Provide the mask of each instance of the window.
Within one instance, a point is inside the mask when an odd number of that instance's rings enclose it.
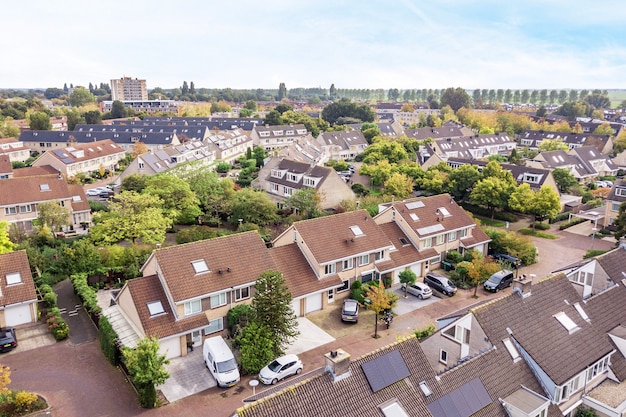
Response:
[[[292,182],[297,182],[298,180],[298,176],[294,174],[288,174],[287,177],[288,180]]]
[[[336,266],[334,263],[332,264],[325,265],[325,275],[327,275],[334,274],[336,271]]]
[[[564,312],[560,312],[553,316],[561,323],[570,334],[575,332],[575,331],[579,330],[579,328],[574,321],[570,318]]]
[[[620,204],[618,203],[611,203],[611,211],[619,212],[619,208]]]
[[[345,291],[349,289],[349,280],[344,280],[342,286],[336,288],[336,292],[341,292]]]
[[[5,207],[5,215],[8,215],[17,214],[17,207]]]
[[[147,306],[149,310],[150,316],[156,316],[154,315],[164,314],[165,312],[162,304],[161,301],[155,301],[153,302],[147,303]]]
[[[375,261],[383,260],[384,258],[384,250],[382,250],[380,251],[375,253]]]
[[[594,378],[601,373],[607,370],[608,368],[608,357],[605,357],[605,358],[596,363],[588,369],[587,378],[587,382],[591,381]]]
[[[193,261],[191,262],[193,267],[196,274],[204,273],[209,271],[208,266],[207,266],[205,261],[203,260],[196,260],[198,261]]]
[[[330,290],[328,290],[328,300],[329,302],[333,301],[334,297],[334,290],[332,289]]]
[[[144,169],[145,167],[144,162],[140,162],[142,161],[138,162],[138,165],[139,169]]]
[[[278,193],[279,191],[279,185],[277,184],[272,183],[271,186],[271,191],[275,193]]]
[[[469,343],[470,331],[469,329],[464,328],[460,326],[456,326],[455,329],[455,334],[454,338],[459,342],[468,344]]]
[[[359,266],[361,266],[369,264],[369,254],[365,254],[367,255],[361,255],[359,258]]]
[[[444,236],[443,234],[441,235],[437,235],[436,238],[436,245],[440,245],[444,243]]]
[[[239,288],[235,290],[235,301],[239,301],[250,297],[250,287],[245,287],[243,288]]]
[[[426,238],[428,239],[424,239],[424,247],[427,248],[428,248],[432,247],[432,238]]]
[[[356,226],[350,226],[350,228],[355,237],[363,236],[364,234],[360,228],[361,227],[354,225]]]
[[[399,240],[403,247],[404,246],[408,246],[409,244],[409,243],[406,238],[402,237],[399,237]]]
[[[461,238],[461,239],[467,236],[467,231],[468,233],[467,229],[463,229],[459,231],[459,238]]]
[[[206,335],[217,332],[223,330],[223,321],[222,317],[217,319],[211,320],[209,321],[209,325],[207,326],[203,329],[204,333],[204,335]]]
[[[348,270],[353,268],[353,260],[351,257],[350,259],[344,260],[343,259],[342,266],[342,270]]]
[[[447,355],[448,357],[447,351],[443,350],[440,350],[440,354],[439,361],[443,363],[443,364],[447,364]]]
[[[196,314],[202,311],[201,306],[201,301],[199,300],[193,300],[195,301],[185,302],[184,305],[184,312],[185,316]]]
[[[626,188],[620,187],[616,187],[615,194],[619,196],[626,196]]]
[[[12,273],[6,274],[6,283],[7,285],[18,284],[22,282],[22,280],[20,272],[15,272],[17,273]]]
[[[29,213],[33,210],[32,209],[31,205],[22,205],[24,206],[19,206],[19,209],[20,213]]]
[[[455,231],[451,231],[453,232],[448,233],[448,242],[456,240],[457,232]]]
[[[210,297],[210,302],[211,308],[215,308],[226,304],[226,293],[219,293],[221,294],[217,294]]]
[[[594,274],[591,272],[582,271],[578,271],[569,277],[570,281],[572,281],[578,283],[582,285],[588,285],[588,286],[592,285]]]

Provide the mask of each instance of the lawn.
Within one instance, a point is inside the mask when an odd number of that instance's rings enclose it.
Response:
[[[518,232],[524,235],[528,235],[547,239],[557,239],[558,237],[554,235],[547,233],[541,231],[524,228],[525,229],[520,229]]]

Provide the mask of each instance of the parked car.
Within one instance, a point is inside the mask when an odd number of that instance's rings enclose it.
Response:
[[[86,191],[86,195],[89,196],[98,196],[100,194],[100,190],[98,189],[89,189]]]
[[[238,365],[232,352],[222,336],[217,336],[205,339],[203,346],[203,357],[205,364],[215,379],[219,387],[232,387],[240,381],[240,377]]]
[[[409,294],[416,296],[421,299],[431,298],[432,292],[431,288],[427,285],[423,283],[419,282],[415,282],[415,283],[408,286],[406,290],[407,284],[402,284],[401,289]]]
[[[491,292],[497,292],[502,289],[509,287],[512,283],[514,276],[513,272],[509,270],[504,269],[493,274],[484,284],[484,290]]]
[[[357,300],[352,299],[345,299],[343,302],[341,317],[342,321],[347,322],[354,322],[354,323],[358,322],[359,305]]]
[[[302,372],[303,366],[297,355],[291,354],[286,355],[276,359],[262,369],[259,373],[259,380],[265,384],[275,384],[280,380],[288,376],[300,374]]]
[[[491,255],[495,260],[506,263],[508,266],[509,264],[512,269],[517,269],[520,264],[521,266],[521,260],[518,258],[514,256],[506,254],[494,254],[492,255]]]
[[[446,295],[451,296],[455,294],[457,290],[457,288],[453,282],[443,275],[436,273],[430,272],[432,273],[427,273],[424,277],[424,283],[428,285],[432,289],[434,289]]]
[[[113,195],[114,193],[110,189],[107,189],[100,191],[99,196],[101,198],[107,198]]]
[[[14,328],[5,328],[0,330],[0,352],[4,353],[12,350],[17,347],[17,340]]]

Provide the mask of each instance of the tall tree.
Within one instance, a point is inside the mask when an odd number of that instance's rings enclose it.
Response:
[[[85,112],[83,115],[87,124],[101,124],[102,122],[102,113],[98,110],[92,110]]]
[[[564,139],[558,138],[556,139],[543,139],[539,145],[538,148],[540,152],[559,150],[562,150],[566,152],[570,149],[567,144],[562,141]]]
[[[71,105],[75,107],[79,107],[87,104],[95,102],[95,96],[83,87],[76,87],[70,96],[69,100]]]
[[[474,298],[477,298],[477,290],[478,286],[485,282],[489,277],[500,269],[500,265],[495,262],[492,257],[485,258],[479,251],[472,251],[471,256],[472,256],[472,260],[464,265],[468,275],[474,288]]]
[[[331,85],[329,91],[329,98],[330,100],[334,100],[337,96],[337,90],[335,87],[334,83],[332,84]]]
[[[467,198],[476,182],[480,179],[480,173],[476,167],[470,164],[465,164],[457,169],[451,171],[448,176],[448,182],[446,186],[447,190],[459,201],[463,201]]]
[[[510,184],[511,183],[496,177],[486,177],[476,183],[473,190],[470,195],[470,200],[472,203],[484,206],[490,209],[492,220],[494,217],[496,208],[501,208],[505,207],[508,201],[509,197],[515,186]]]
[[[0,254],[8,253],[14,251],[16,246],[9,238],[9,223],[5,221],[0,221]]]
[[[46,226],[53,232],[58,232],[65,226],[70,226],[70,210],[62,206],[56,201],[48,201],[37,204],[37,209],[39,216],[38,218],[42,225]]]
[[[123,118],[127,116],[127,110],[123,102],[118,100],[114,100],[112,104],[111,111],[111,117],[115,119],[119,118]]]
[[[169,174],[160,174],[147,177],[146,186],[142,193],[152,195],[160,198],[163,202],[162,208],[165,215],[180,223],[188,224],[194,222],[201,213],[199,206],[199,202],[187,181],[181,179]]]
[[[571,174],[569,170],[564,168],[556,168],[552,171],[552,175],[561,193],[568,193],[570,188],[578,184],[578,182],[575,177]]]
[[[276,206],[264,191],[257,191],[250,188],[245,188],[236,192],[232,200],[230,220],[230,224],[237,225],[240,218],[245,223],[252,223],[262,227],[272,223],[278,219],[276,212]]]
[[[317,189],[305,187],[294,192],[293,195],[286,199],[285,206],[297,209],[299,214],[305,219],[309,219],[318,217],[324,212],[321,205],[322,199]]]
[[[29,128],[32,130],[51,130],[52,126],[50,121],[50,117],[47,113],[43,112],[32,112],[29,117]]]
[[[285,83],[281,82],[279,85],[278,92],[277,100],[280,101],[284,100],[283,99],[287,98],[287,89]]]
[[[442,94],[440,102],[440,106],[443,107],[447,105],[451,107],[455,112],[462,107],[466,107],[467,108],[471,107],[471,99],[467,92],[463,88],[457,87],[459,88],[447,88]]]
[[[386,194],[395,196],[395,198],[402,199],[409,197],[413,193],[414,183],[413,179],[402,173],[397,172],[392,174],[384,183],[384,188]]]
[[[156,404],[156,386],[164,383],[170,376],[165,367],[170,361],[163,355],[159,353],[159,343],[157,339],[153,337],[145,337],[139,340],[139,341],[134,349],[126,347],[123,348],[123,354],[124,362],[129,371],[132,380],[140,393],[140,400],[142,407],[149,408],[153,408]]]
[[[292,296],[287,287],[282,273],[274,270],[268,270],[260,275],[257,279],[254,287],[255,291],[252,299],[251,306],[254,312],[254,321],[263,327],[267,328],[275,341],[274,350],[274,355],[281,355],[288,344],[299,335],[297,324],[297,318],[291,306]]]
[[[378,338],[378,317],[381,312],[388,310],[392,310],[396,305],[399,297],[396,294],[386,290],[378,285],[368,285],[364,295],[365,298],[370,301],[367,307],[375,312],[375,332],[373,336],[374,338]]]

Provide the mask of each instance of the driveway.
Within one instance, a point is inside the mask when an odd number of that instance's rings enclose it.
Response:
[[[175,358],[170,360],[170,364],[165,367],[170,375],[164,384],[157,387],[163,394],[169,403],[174,402],[189,396],[217,386],[216,381],[205,365],[202,355],[202,346],[189,353],[184,357]]]
[[[298,329],[300,334],[296,340],[286,349],[286,353],[291,354],[299,354],[306,351],[331,342],[336,339],[327,333],[308,319],[304,317],[298,317]]]

